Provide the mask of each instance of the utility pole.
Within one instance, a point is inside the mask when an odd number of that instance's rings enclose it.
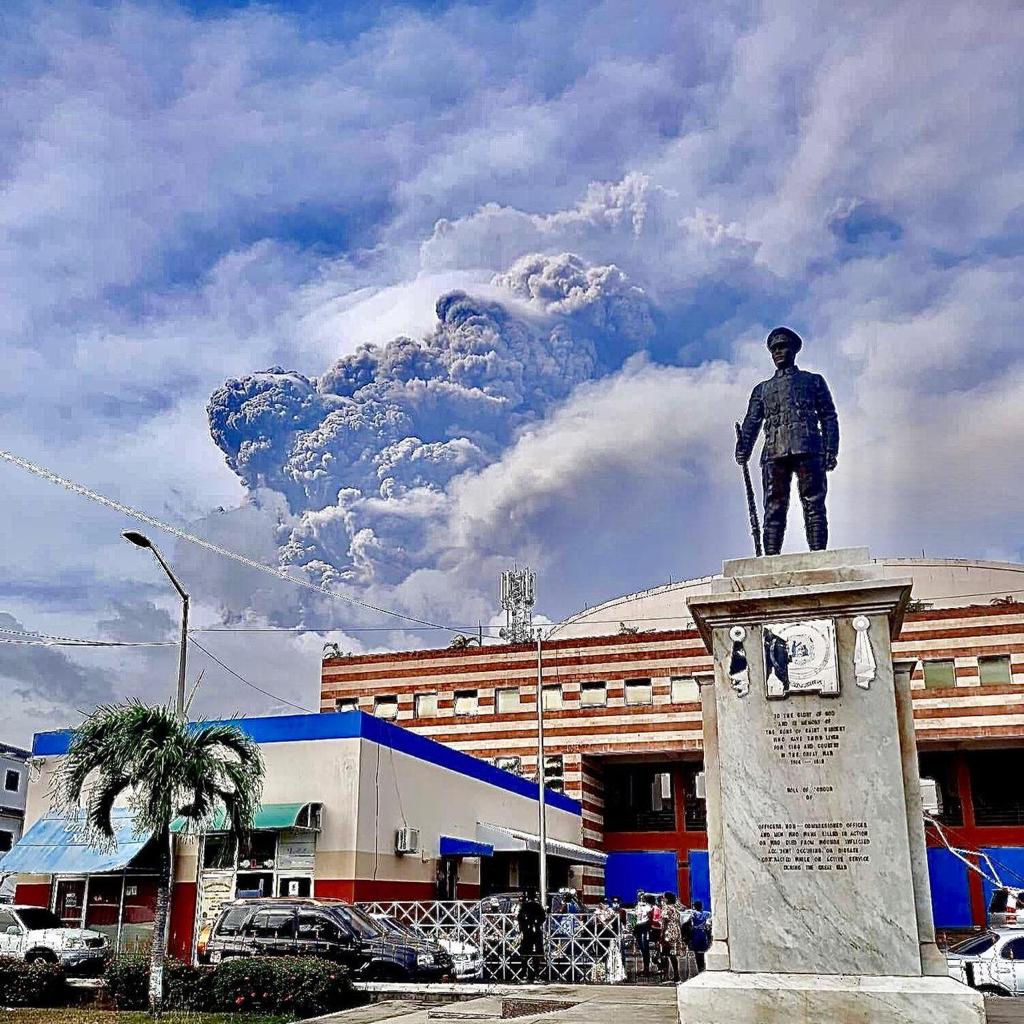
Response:
[[[506,626],[499,631],[500,637],[511,644],[536,643],[536,668],[537,754],[539,865],[539,893],[542,905],[547,911],[547,849],[545,770],[545,748],[544,731],[542,630],[532,626],[532,608],[535,602],[535,574],[528,567],[520,568],[516,566],[501,573],[501,604],[506,613]]]
[[[537,669],[536,676],[538,782],[539,848],[539,885],[541,905],[547,910],[548,906],[547,900],[546,803],[545,780],[545,750],[543,697],[542,633],[538,627],[536,634]]]

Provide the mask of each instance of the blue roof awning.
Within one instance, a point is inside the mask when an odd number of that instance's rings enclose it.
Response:
[[[80,824],[58,815],[45,816],[34,823],[31,827],[2,859],[3,873],[12,872],[27,874],[89,874],[119,870],[127,866],[148,842],[150,835],[136,836],[133,816],[128,809],[116,808],[110,813],[116,837],[112,848],[98,848],[90,846]]]
[[[493,856],[494,849],[492,845],[486,843],[449,836],[440,836],[439,850],[440,856],[487,857]]]

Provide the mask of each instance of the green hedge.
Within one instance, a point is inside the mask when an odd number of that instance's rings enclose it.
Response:
[[[67,999],[67,989],[64,969],[61,965],[42,962],[28,964],[21,959],[0,957],[0,1006],[15,1007],[50,1007],[63,1005]]]
[[[253,958],[231,958],[212,968],[198,968],[168,958],[164,974],[165,1009],[197,1010],[258,1011],[313,1016],[343,1009],[353,1004],[353,995],[347,971],[330,961],[313,957],[257,957]],[[148,1002],[148,958],[129,955],[113,959],[106,970],[107,995],[118,1009],[142,1009]]]
[[[210,1002],[208,1008],[212,1010],[249,1011],[256,1010],[275,1013],[294,1013],[300,1016],[315,1016],[347,1008],[353,1004],[353,995],[347,971],[331,961],[315,957],[253,957],[224,960],[215,968],[209,979]]]

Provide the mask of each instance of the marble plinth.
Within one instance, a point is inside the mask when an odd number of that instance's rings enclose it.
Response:
[[[985,1024],[985,1010],[982,995],[950,978],[746,973],[708,971],[678,987],[679,1024]]]
[[[806,979],[780,983],[787,996],[758,996],[758,1014],[777,1004],[787,1007],[776,1016],[695,1016],[694,1021],[788,1021],[813,991],[833,991],[833,1006],[892,1002],[890,1017],[837,1015],[831,1010],[797,1020],[918,1020],[917,1010],[898,1016],[909,999],[950,992],[944,961],[934,943],[908,669],[893,662],[890,639],[899,633],[912,581],[887,579],[862,548],[728,561],[716,591],[687,602],[715,664],[714,684],[701,687],[713,925],[707,977],[695,991],[713,988],[719,975],[726,993],[770,992],[772,979]],[[783,688],[775,664],[790,676]],[[839,979],[831,989],[821,979]]]

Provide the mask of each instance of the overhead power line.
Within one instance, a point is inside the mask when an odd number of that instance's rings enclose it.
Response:
[[[245,678],[225,663],[201,644],[195,638],[190,636],[188,640],[213,661],[232,676],[247,686],[264,695],[303,712],[318,713],[320,709],[313,709],[296,703],[286,698],[265,689]]]
[[[294,585],[379,613],[433,628],[456,632],[452,627],[422,619],[389,609],[342,594],[306,580],[292,576],[283,571],[189,533],[137,509],[103,495],[8,451],[0,450],[0,457],[42,479],[48,481],[146,524],[165,531],[178,538]]]
[[[178,647],[177,641],[112,641],[65,637],[0,627],[0,642],[48,646],[96,647],[110,648],[143,647]]]

